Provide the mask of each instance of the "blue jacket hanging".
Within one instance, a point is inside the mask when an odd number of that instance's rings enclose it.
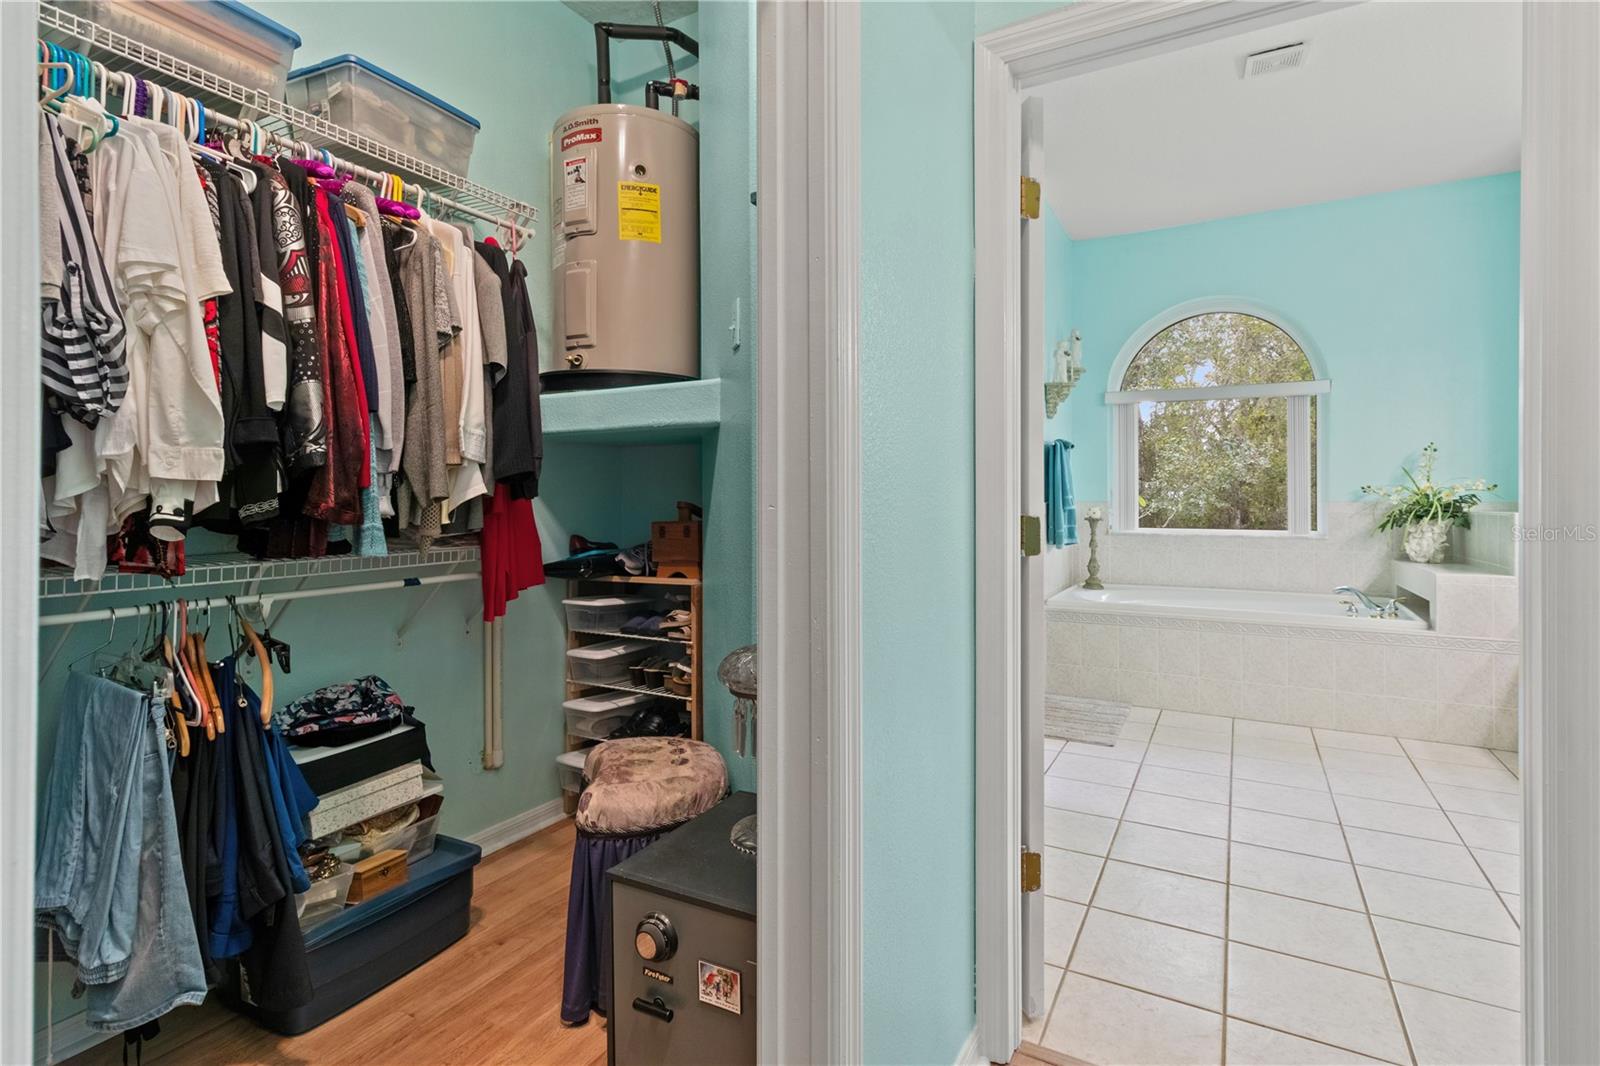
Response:
[[[1047,541],[1053,548],[1077,544],[1077,515],[1070,471],[1070,451],[1074,446],[1068,441],[1058,439],[1045,443],[1045,500]]]

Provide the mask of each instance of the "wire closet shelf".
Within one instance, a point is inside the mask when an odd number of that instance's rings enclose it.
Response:
[[[275,99],[263,91],[237,83],[49,3],[39,3],[39,25],[49,40],[57,34],[89,46],[88,55],[114,69],[133,67],[129,72],[192,96],[197,95],[209,111],[237,111],[237,118],[253,122],[279,144],[288,147],[306,144],[334,151],[338,166],[363,178],[376,179],[387,173],[399,174],[411,191],[419,189],[439,207],[493,223],[515,225],[524,236],[531,237],[539,217],[538,209],[431,163],[397,151],[381,142]]]

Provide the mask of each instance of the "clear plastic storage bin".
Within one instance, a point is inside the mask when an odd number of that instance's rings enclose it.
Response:
[[[347,54],[289,72],[285,99],[288,104],[363,134],[395,150],[464,176],[466,172],[480,123],[471,116],[405,80],[357,56]]]
[[[629,666],[657,650],[657,645],[650,642],[626,639],[618,639],[570,649],[567,653],[569,677],[572,682],[579,684],[630,684]]]
[[[311,883],[308,891],[296,895],[297,914],[303,929],[340,913],[345,905],[354,874],[354,868],[341,862],[339,873]]]
[[[562,600],[565,610],[567,627],[572,630],[588,630],[615,631],[632,618],[647,612],[650,601],[647,597],[629,596],[596,596],[566,599]]]
[[[202,0],[198,2],[174,2],[170,0],[56,0],[57,7],[222,77],[262,91],[275,100],[282,99],[295,52],[302,39],[291,30],[236,0]],[[67,46],[81,48],[75,41]]]
[[[410,827],[414,832],[412,842],[408,849],[408,867],[433,854],[435,847],[438,825],[438,814],[421,820]]]
[[[565,792],[580,793],[584,788],[583,772],[589,749],[584,748],[575,751],[565,752],[557,756],[556,760],[561,787]]]

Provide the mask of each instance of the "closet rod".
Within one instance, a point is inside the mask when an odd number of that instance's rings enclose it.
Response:
[[[279,602],[381,590],[391,590],[468,581],[481,581],[481,575],[469,573],[415,577],[390,581],[343,585],[323,588],[272,593],[250,594],[230,597],[185,598],[189,609],[226,608],[232,604],[270,604]],[[111,619],[114,615],[121,618],[135,618],[142,614],[147,605],[133,605],[125,607],[101,609],[39,616],[40,627],[70,625]]]

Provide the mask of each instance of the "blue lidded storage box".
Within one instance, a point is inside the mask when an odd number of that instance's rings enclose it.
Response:
[[[482,856],[478,845],[439,835],[431,855],[408,867],[408,883],[346,910],[305,932],[305,946],[316,997],[309,1005],[290,1011],[266,1011],[251,1003],[235,969],[229,997],[235,1007],[281,1035],[298,1035],[345,1011],[427,961],[464,936],[469,928],[474,869]]]
[[[480,124],[475,118],[404,79],[357,56],[346,54],[288,72],[286,103],[369,137],[388,147],[464,176]]]

